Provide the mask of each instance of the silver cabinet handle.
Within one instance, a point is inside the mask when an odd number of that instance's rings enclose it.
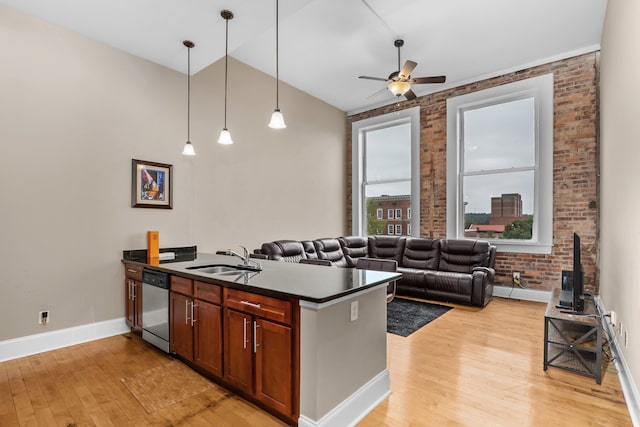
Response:
[[[189,301],[187,300],[185,300],[185,324],[188,324],[190,319],[189,318]]]
[[[138,271],[134,269],[128,268],[127,271],[133,273],[138,273]]]
[[[253,322],[253,352],[255,353],[257,352],[257,348],[259,345],[257,341],[257,329],[259,326],[255,320]]]
[[[252,303],[248,301],[244,300],[240,302],[242,303],[241,304],[250,306],[256,308],[260,309],[261,307],[261,305],[256,303]]]
[[[243,318],[243,348],[246,349],[247,347],[248,340],[247,339],[247,326],[248,322],[247,318]]]
[[[194,300],[191,304],[191,325],[193,328],[194,323],[198,320],[196,319],[195,318],[195,311],[196,305]]]

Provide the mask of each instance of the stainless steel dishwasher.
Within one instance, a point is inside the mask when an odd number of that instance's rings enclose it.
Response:
[[[142,274],[142,338],[153,345],[167,353],[169,353],[169,274],[144,268]]]

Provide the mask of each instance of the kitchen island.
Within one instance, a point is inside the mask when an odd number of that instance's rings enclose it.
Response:
[[[241,270],[206,274],[200,266],[241,264],[236,257],[198,253],[195,260],[150,266],[143,262],[124,259],[125,266],[143,267],[168,273],[171,277],[170,306],[171,329],[170,350],[198,370],[286,421],[301,426],[353,425],[390,394],[389,375],[386,364],[386,284],[401,277],[395,273],[327,267],[262,260],[262,271]]]

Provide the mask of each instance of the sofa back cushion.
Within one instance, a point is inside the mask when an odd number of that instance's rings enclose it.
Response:
[[[275,242],[264,243],[261,248],[263,253],[267,255],[269,259],[296,263],[300,261],[300,259],[307,258],[301,242],[292,240],[280,240]]]
[[[301,243],[305,252],[307,260],[308,259],[318,259],[318,255],[313,241],[309,240],[305,240],[307,241],[301,241]]]
[[[338,240],[334,238],[328,238],[324,239],[318,239],[313,241],[318,255],[318,258],[331,261],[332,266],[341,267],[348,267],[348,264]]]
[[[440,247],[440,240],[425,238],[406,238],[405,247],[402,258],[400,262],[401,267],[421,269],[437,270],[439,265],[440,259],[439,253]]]
[[[369,257],[388,259],[394,259],[400,264],[405,244],[405,238],[398,236],[371,236],[369,239]]]
[[[368,238],[360,236],[346,236],[344,237],[339,237],[338,240],[341,246],[349,267],[355,267],[356,263],[359,258],[368,257]]]
[[[475,240],[451,239],[444,239],[440,241],[440,255],[439,270],[452,272],[467,273],[472,273],[473,267],[488,267],[490,250],[490,246],[488,242]]]

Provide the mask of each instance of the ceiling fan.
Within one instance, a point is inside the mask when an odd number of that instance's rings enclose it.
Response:
[[[387,88],[383,89],[371,96],[373,96],[387,89],[397,96],[405,96],[406,100],[411,100],[417,98],[411,87],[412,84],[443,83],[446,81],[446,76],[419,77],[411,78],[411,73],[418,64],[413,61],[407,60],[402,68],[400,68],[400,49],[404,44],[404,40],[398,39],[393,42],[398,50],[398,70],[391,73],[388,78],[382,78],[366,76],[360,76],[358,78],[388,82]]]

